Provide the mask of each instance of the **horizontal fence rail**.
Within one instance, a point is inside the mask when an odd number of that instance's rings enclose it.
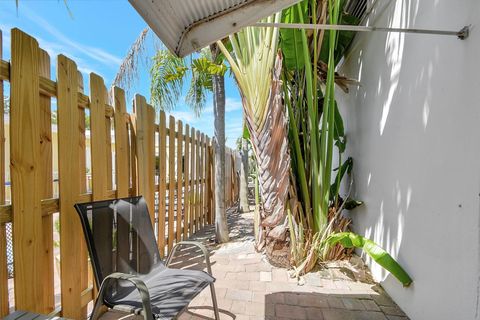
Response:
[[[124,91],[116,86],[107,91],[103,78],[93,73],[89,74],[89,95],[84,94],[84,80],[74,61],[60,54],[56,59],[56,80],[51,80],[50,56],[39,47],[37,40],[17,29],[11,29],[11,62],[2,60],[2,38],[0,30],[0,107],[5,113],[0,125],[0,318],[10,313],[13,292],[16,309],[48,314],[60,314],[67,318],[78,319],[86,318],[87,306],[94,298],[95,292],[80,222],[73,207],[75,203],[140,195],[145,197],[154,227],[161,255],[166,257],[175,243],[187,238],[207,225],[214,223],[214,142],[206,135],[161,111],[158,115],[142,95],[135,95],[131,115],[127,111],[127,105]],[[227,206],[232,206],[238,197],[238,154],[227,148],[225,191]],[[13,239],[7,236],[7,227],[13,228]],[[9,83],[9,92],[4,92],[4,81]],[[13,251],[13,261],[7,257],[7,251]],[[61,291],[60,304],[54,302]],[[5,108],[4,102],[9,101],[9,109]],[[59,283],[61,290],[55,288]]]

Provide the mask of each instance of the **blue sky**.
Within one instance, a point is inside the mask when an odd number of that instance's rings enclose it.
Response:
[[[132,44],[146,26],[144,21],[126,0],[67,0],[68,5],[73,17],[71,17],[62,0],[21,0],[17,12],[15,0],[0,0],[0,29],[3,33],[4,41],[4,59],[10,59],[10,29],[16,27],[33,36],[39,41],[40,47],[49,52],[53,67],[56,63],[57,54],[63,54],[76,61],[79,69],[84,75],[85,87],[88,87],[88,73],[94,72],[102,76],[108,88],[111,85],[123,58]],[[242,112],[240,96],[232,78],[228,76],[226,80],[226,127],[227,145],[235,148],[235,141],[242,133]],[[198,119],[184,102],[183,97],[179,100],[177,108],[170,113],[176,117],[213,137],[213,121],[212,96],[207,99],[206,109]],[[148,58],[140,68],[138,82],[130,89],[130,93],[137,92],[150,99],[149,88]],[[147,40],[147,53],[149,57],[153,55],[155,46],[153,36]],[[52,75],[54,75],[56,70],[52,69]]]

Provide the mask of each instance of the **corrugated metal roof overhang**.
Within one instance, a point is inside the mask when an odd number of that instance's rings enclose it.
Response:
[[[301,0],[128,0],[139,13],[170,51],[181,57],[183,57],[233,33],[238,31],[243,27],[250,25]]]

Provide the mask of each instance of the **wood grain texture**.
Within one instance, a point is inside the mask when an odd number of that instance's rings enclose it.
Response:
[[[94,201],[106,199],[108,187],[108,169],[106,148],[107,140],[105,114],[106,90],[103,79],[99,76],[91,72],[90,77],[90,122],[91,138],[90,136],[91,150],[92,192]]]
[[[177,243],[181,241],[182,232],[183,230],[182,226],[183,214],[183,152],[183,125],[182,121],[178,120],[177,125],[177,138],[176,145],[177,149],[176,166],[177,166],[176,173],[176,182],[177,186],[176,199],[176,241]]]
[[[115,168],[117,197],[121,198],[129,196],[130,178],[129,172],[128,149],[129,149],[128,138],[127,119],[125,93],[121,88],[113,87],[112,90],[113,101],[115,113],[114,114],[115,146]]]
[[[158,144],[159,148],[159,182],[158,195],[159,201],[158,224],[158,244],[161,256],[164,257],[165,253],[165,245],[166,203],[166,122],[165,113],[162,111],[160,111],[159,122],[159,140]]]
[[[173,134],[175,131],[175,119],[172,115],[169,118],[169,127],[170,131],[169,135],[168,154],[168,168],[169,172],[168,179],[169,177],[168,208],[168,252],[170,253],[173,246],[173,240],[175,239],[174,230],[174,226],[175,218],[174,220],[175,208],[175,135]]]
[[[79,159],[78,157],[79,165],[79,182],[80,184],[79,189],[81,194],[87,193],[87,176],[86,153],[86,116],[85,108],[78,108],[79,118],[78,151]],[[81,288],[82,292],[88,287],[92,285],[93,280],[91,276],[89,277],[92,273],[91,265],[88,260],[87,246],[85,241],[81,241],[80,252],[79,251],[80,259]],[[79,95],[84,93],[84,82],[82,73],[78,70],[77,75],[78,93]],[[82,301],[82,314],[87,315],[87,310]]]
[[[78,253],[83,249],[82,243],[84,239],[79,219],[73,206],[78,200],[81,194],[80,163],[80,149],[75,141],[80,141],[81,137],[79,126],[81,122],[78,110],[77,90],[79,86],[77,66],[73,61],[61,55],[57,59],[57,78],[58,130],[60,211],[61,230],[60,234],[61,248],[61,273],[62,277],[61,286],[62,295],[61,299],[63,316],[75,319],[81,319],[84,315],[82,311],[81,297],[82,289],[85,285],[82,281],[81,268],[82,262],[82,255]]]
[[[147,104],[145,98],[140,95],[135,95],[134,111],[136,118],[136,146],[138,178],[138,193],[144,197],[147,204],[152,224],[152,226],[155,226],[155,213],[154,209],[155,183],[154,179],[155,175],[155,129],[154,125],[155,117],[155,113],[153,107]]]
[[[47,96],[40,94],[40,160],[41,166],[40,175],[40,179],[42,186],[42,190],[41,199],[48,199],[53,197],[53,182],[52,149],[51,104],[51,98]],[[44,253],[42,262],[44,265],[44,286],[43,284],[44,293],[45,313],[49,313],[53,311],[55,306],[54,295],[54,266],[53,251],[54,247],[53,236],[53,219],[52,215],[42,216],[43,242],[43,247]],[[46,51],[41,50],[39,60],[39,74],[44,77],[50,78],[51,74],[50,67],[50,57]]]
[[[184,157],[183,166],[184,176],[183,180],[184,200],[184,207],[183,230],[183,239],[187,239],[189,235],[188,230],[189,232],[190,214],[190,181],[189,183],[190,177],[190,141],[189,132],[190,128],[187,123],[185,127],[184,150]]]
[[[40,146],[40,125],[38,120],[40,116],[39,76],[39,57],[40,51],[36,40],[17,29],[13,29],[11,33],[12,49],[12,61],[10,79],[11,90],[10,101],[10,167],[12,188],[13,218],[15,222],[13,226],[13,240],[15,276],[14,280],[16,308],[33,312],[43,312],[45,308],[43,293],[43,282],[44,264],[42,263],[44,254],[41,207],[42,185],[41,181]]]
[[[6,255],[6,249],[7,245],[6,240],[6,225],[0,221],[0,317],[6,316],[9,312],[8,280],[8,275]],[[0,121],[0,204],[5,204],[5,146],[4,121],[2,117]],[[4,111],[4,90],[3,81],[0,80],[0,109],[3,114]],[[2,33],[0,29],[0,60],[2,59],[3,49],[3,44]]]

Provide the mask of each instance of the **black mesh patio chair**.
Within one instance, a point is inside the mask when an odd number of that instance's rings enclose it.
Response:
[[[209,257],[209,253],[203,245],[197,242],[185,241],[177,243],[168,257],[164,264],[161,259],[145,200],[141,197],[128,198],[77,204],[75,207],[80,216],[93,268],[95,280],[100,289],[92,314],[91,320],[98,319],[102,312],[102,306],[118,310],[142,315],[144,319],[174,319],[186,309],[191,301],[206,287],[210,286],[215,318],[219,320],[219,315]],[[201,250],[205,258],[207,272],[197,270],[173,269],[168,267],[178,248],[196,246]]]

